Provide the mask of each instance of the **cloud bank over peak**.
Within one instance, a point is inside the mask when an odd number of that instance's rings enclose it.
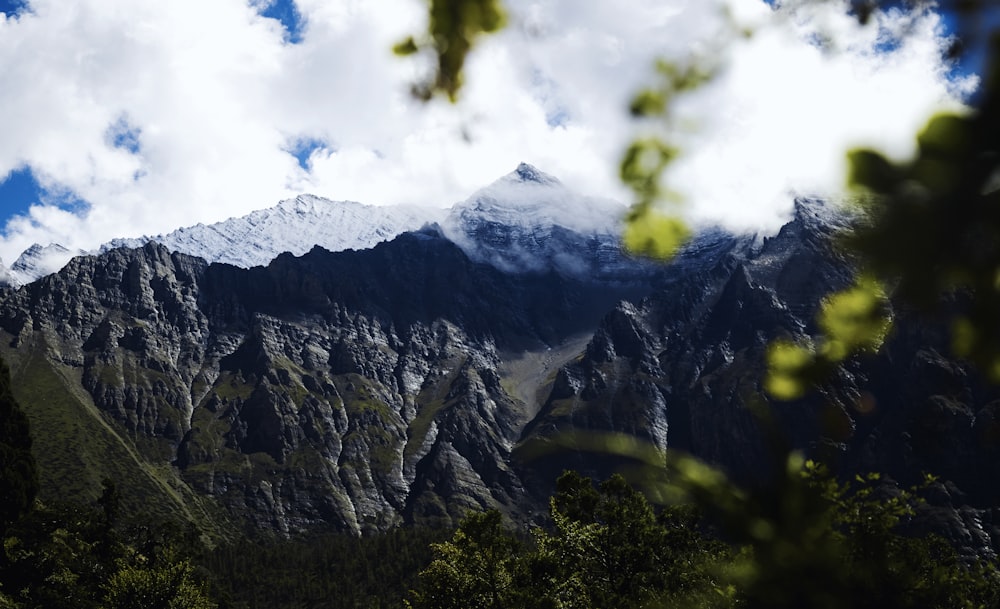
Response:
[[[303,192],[369,204],[452,205],[526,160],[583,194],[628,200],[616,177],[618,160],[627,142],[644,128],[627,117],[628,100],[652,80],[655,58],[680,59],[711,51],[728,32],[723,8],[741,24],[758,25],[755,34],[722,49],[720,77],[679,104],[680,128],[667,134],[685,153],[668,177],[671,187],[685,195],[685,213],[694,221],[751,229],[773,226],[791,210],[790,192],[822,193],[840,185],[845,148],[863,143],[907,155],[916,130],[934,109],[955,105],[974,83],[952,79],[941,55],[946,44],[937,15],[881,14],[875,26],[860,28],[836,1],[786,17],[761,0],[624,0],[614,3],[567,0],[510,0],[511,26],[474,50],[461,103],[420,103],[409,97],[408,86],[427,66],[392,56],[391,44],[422,29],[424,4],[416,0],[278,0],[152,1],[116,0],[31,0],[20,14],[0,17],[0,111],[5,125],[0,144],[0,178],[27,167],[45,191],[36,205],[5,222],[0,239],[0,256],[8,263],[34,242],[87,250],[113,238],[165,233],[182,226],[240,216]],[[276,1],[296,10],[295,36],[273,15]]]

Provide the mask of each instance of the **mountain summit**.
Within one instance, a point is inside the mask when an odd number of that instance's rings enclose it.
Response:
[[[117,239],[101,247],[101,251],[122,247],[139,247],[151,241],[165,245],[168,249],[200,257],[210,262],[221,262],[245,268],[266,265],[278,255],[285,252],[302,255],[317,245],[331,251],[368,248],[444,216],[443,210],[402,206],[373,206],[347,201],[335,201],[311,195],[301,195],[295,198],[282,201],[273,207],[207,226],[201,224],[176,230],[168,234],[134,239]]]
[[[529,164],[522,162],[518,166],[515,171],[504,178],[515,179],[524,182],[533,182],[541,184],[560,184],[558,179],[541,171]]]
[[[629,277],[638,262],[626,256],[621,249],[619,236],[623,227],[624,205],[611,200],[584,196],[571,190],[558,180],[522,162],[515,170],[476,192],[466,200],[455,205],[442,223],[443,232],[472,258],[509,272],[555,272],[565,275],[595,278],[602,276]]]
[[[511,237],[511,244],[528,245],[527,241],[547,241],[555,226],[587,235],[601,235],[601,241],[616,241],[620,230],[621,205],[612,201],[585,197],[572,192],[557,179],[526,163],[520,163],[517,168],[450,209],[406,206],[374,206],[348,201],[335,201],[307,194],[283,201],[272,207],[209,225],[199,224],[159,235],[115,239],[101,246],[95,254],[121,247],[138,248],[150,242],[160,243],[170,250],[244,268],[266,265],[281,253],[304,254],[317,245],[330,251],[367,249],[407,231],[415,231],[427,224],[439,223],[447,235],[477,260],[492,261],[507,269],[523,268],[534,255],[551,258],[557,254],[554,250],[547,253],[533,246],[516,253],[509,251],[499,254],[483,250],[484,243],[489,250],[489,226],[517,226],[523,238]],[[9,275],[0,275],[0,285],[20,286],[61,269],[72,257],[86,252],[68,250],[57,243],[47,246],[35,245],[25,251],[11,267]],[[553,266],[544,260],[538,268]]]

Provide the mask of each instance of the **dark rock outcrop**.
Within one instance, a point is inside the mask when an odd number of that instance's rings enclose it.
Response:
[[[471,257],[433,226],[363,251],[328,252],[317,247],[302,257],[281,255],[266,267],[243,269],[172,253],[155,244],[74,259],[63,270],[19,289],[0,292],[0,347],[25,398],[54,381],[73,400],[71,412],[21,399],[39,434],[101,433],[145,474],[136,486],[150,504],[161,501],[211,520],[217,510],[248,526],[292,534],[319,523],[355,533],[405,522],[452,525],[465,510],[498,507],[514,519],[528,521],[543,510],[555,476],[569,466],[601,477],[620,464],[613,458],[568,449],[559,443],[574,432],[627,434],[653,446],[685,450],[728,469],[738,480],[751,482],[768,470],[768,450],[749,406],[760,398],[766,349],[778,337],[800,338],[815,332],[815,316],[823,296],[850,283],[853,267],[830,243],[842,222],[812,202],[802,202],[790,224],[766,240],[703,232],[666,267],[630,260],[611,242],[553,227],[537,232],[483,226],[477,253],[498,247],[506,261],[536,246],[546,260],[575,255],[572,274],[566,261],[511,272]],[[906,486],[932,473],[942,480],[919,524],[943,532],[970,552],[995,551],[1000,453],[1000,396],[969,367],[948,357],[947,333],[937,324],[897,307],[894,332],[880,354],[850,361],[817,394],[794,403],[772,405],[789,443],[846,472],[879,470]],[[59,469],[82,467],[50,441],[51,454],[38,455],[51,497]]]
[[[511,275],[472,260],[432,228],[367,250],[333,253],[317,248],[302,257],[281,255],[267,267],[243,269],[171,253],[157,244],[75,259],[60,272],[9,294],[0,304],[0,325],[12,357],[42,349],[48,366],[67,377],[77,377],[87,400],[111,425],[109,429],[134,447],[145,467],[171,466],[189,490],[222,503],[231,515],[260,527],[288,533],[321,523],[352,531],[386,527],[403,519],[449,525],[469,508],[500,507],[516,518],[536,508],[510,463],[510,451],[529,418],[530,406],[509,396],[498,373],[503,352],[544,347],[593,328],[602,314],[619,299],[649,288],[650,274],[641,282],[607,284],[548,272]]]

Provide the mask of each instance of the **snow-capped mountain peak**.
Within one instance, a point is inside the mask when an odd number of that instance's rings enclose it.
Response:
[[[54,243],[44,246],[36,243],[24,251],[11,266],[9,270],[9,283],[14,286],[24,285],[38,278],[58,271],[71,259],[75,256],[86,253],[80,250],[72,251],[59,244]]]
[[[250,214],[207,225],[197,224],[160,235],[115,239],[101,246],[95,254],[122,247],[138,248],[153,240],[175,251],[241,267],[264,266],[284,251],[300,256],[317,245],[328,250],[366,249],[428,224],[440,224],[443,233],[473,258],[512,272],[580,268],[580,256],[596,259],[616,255],[625,206],[611,200],[586,197],[572,191],[559,180],[524,162],[515,169],[448,210],[401,206],[373,206],[347,201],[336,201],[304,194]],[[9,270],[13,285],[25,284],[60,269],[73,256],[87,252],[72,252],[57,244],[28,248]]]
[[[546,272],[551,270],[570,275],[594,275],[598,266],[610,268],[618,266],[607,262],[621,259],[619,237],[626,208],[621,204],[611,200],[583,196],[573,191],[558,180],[522,162],[515,170],[476,192],[468,199],[455,205],[442,224],[443,233],[474,259],[488,263],[508,272]]]
[[[204,258],[211,262],[221,262],[243,267],[266,265],[279,254],[287,251],[300,256],[317,245],[332,251],[369,248],[378,243],[442,218],[444,210],[401,206],[371,206],[349,201],[333,201],[313,195],[300,195],[269,208],[207,226],[202,224],[179,229],[168,234],[136,239],[118,239],[102,246],[101,251],[123,246],[138,247],[149,241],[155,241],[175,250]]]
[[[540,184],[555,185],[562,184],[557,178],[541,171],[532,165],[523,162],[518,165],[515,171],[501,178],[501,180],[523,182],[532,182]]]
[[[617,201],[583,196],[571,190],[557,179],[525,163],[521,163],[517,169],[476,192],[465,201],[454,205],[446,220],[446,233],[455,238],[455,230],[462,234],[470,224],[495,223],[526,228],[550,227],[557,226],[587,234],[619,234],[625,208]]]

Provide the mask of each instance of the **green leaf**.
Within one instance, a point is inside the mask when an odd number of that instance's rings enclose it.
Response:
[[[867,189],[880,194],[887,194],[893,192],[900,180],[900,175],[894,165],[878,152],[868,149],[856,149],[848,152],[848,185],[854,188]]]
[[[891,325],[886,313],[887,308],[885,294],[880,284],[870,277],[860,277],[852,287],[829,296],[824,300],[819,317],[819,324],[825,335],[822,351],[824,356],[832,362],[840,362],[854,353],[862,351],[876,351],[881,345]]]
[[[625,247],[632,253],[662,260],[669,260],[690,236],[690,232],[686,225],[680,219],[663,215],[653,211],[649,211],[639,216],[629,220],[624,232],[623,239]]]
[[[777,340],[770,345],[767,353],[768,373],[765,379],[765,389],[771,396],[781,400],[789,401],[803,397],[808,387],[802,373],[811,366],[814,360],[814,353],[807,347],[785,340]]]
[[[662,91],[654,90],[651,89],[640,92],[633,100],[630,105],[630,113],[634,116],[648,116],[657,115],[663,113],[666,107],[666,97]]]
[[[393,51],[396,55],[405,56],[413,54],[418,51],[418,47],[414,38],[411,36],[393,46]]]

